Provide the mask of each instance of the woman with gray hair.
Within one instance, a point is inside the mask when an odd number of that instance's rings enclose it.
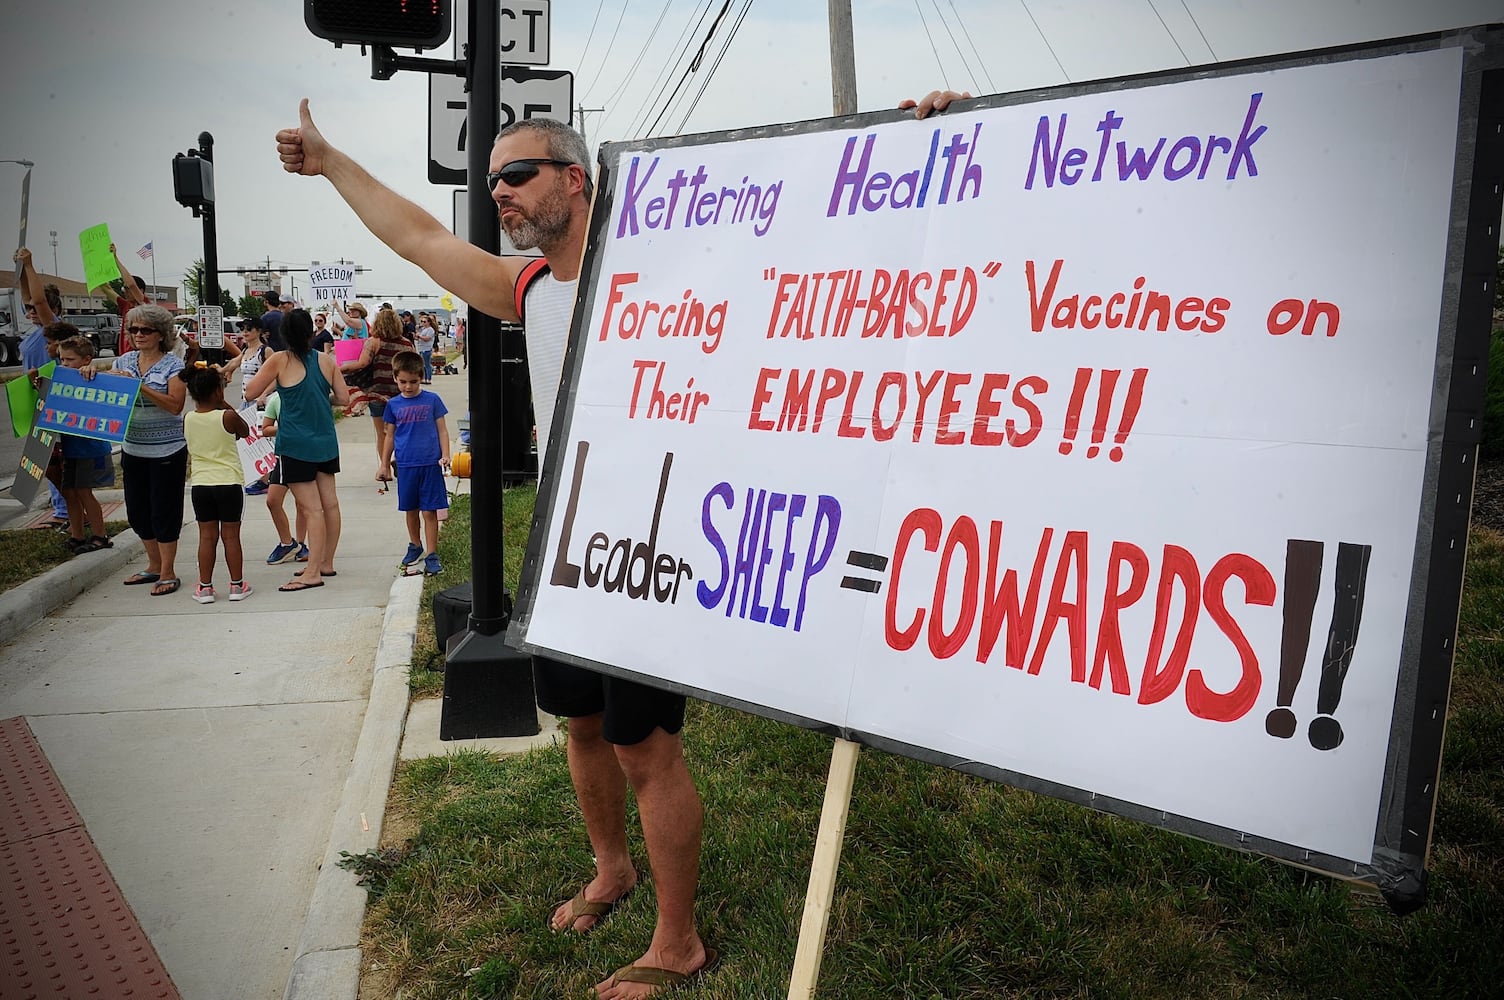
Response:
[[[188,454],[182,419],[187,384],[177,376],[186,366],[172,351],[178,341],[172,313],[160,306],[150,304],[133,307],[126,316],[126,327],[133,349],[118,357],[107,375],[140,380],[140,390],[123,444],[121,461],[127,521],[142,541],[149,561],[146,568],[123,581],[126,585],[152,584],[151,596],[163,596],[176,592],[181,585],[174,566],[184,514],[184,494],[187,476]]]

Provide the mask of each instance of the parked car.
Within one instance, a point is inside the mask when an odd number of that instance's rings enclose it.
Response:
[[[117,312],[98,312],[96,313],[85,313],[65,314],[62,319],[78,328],[81,334],[89,338],[94,344],[97,356],[114,355],[118,339],[121,321]]]

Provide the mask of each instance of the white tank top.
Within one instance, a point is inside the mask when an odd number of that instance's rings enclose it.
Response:
[[[549,273],[535,280],[526,292],[525,327],[528,363],[535,417],[538,429],[538,444],[540,464],[546,455],[562,373],[562,363],[568,338],[578,279],[562,283]]]

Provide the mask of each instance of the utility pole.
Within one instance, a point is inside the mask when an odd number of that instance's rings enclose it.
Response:
[[[832,80],[833,114],[839,116],[855,114],[857,110],[857,96],[851,4],[850,0],[829,0],[830,47]]]
[[[585,115],[588,113],[599,113],[604,111],[604,108],[584,108],[582,101],[577,109],[579,117],[580,126],[579,130],[582,138],[586,140],[587,150],[588,148],[588,140],[585,125]]]
[[[55,229],[49,231],[51,245],[53,253],[54,265],[53,275],[56,277],[58,273],[57,249],[58,245],[58,233]]]

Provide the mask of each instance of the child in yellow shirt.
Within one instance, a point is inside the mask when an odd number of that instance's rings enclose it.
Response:
[[[201,604],[213,603],[216,596],[212,581],[217,552],[222,540],[230,577],[228,599],[234,603],[251,595],[252,587],[243,580],[243,553],[240,535],[244,503],[243,473],[236,442],[250,433],[245,421],[224,401],[224,373],[201,362],[180,372],[195,408],[184,414],[183,426],[191,463],[191,499],[199,531],[198,559],[199,581],[192,596]]]

